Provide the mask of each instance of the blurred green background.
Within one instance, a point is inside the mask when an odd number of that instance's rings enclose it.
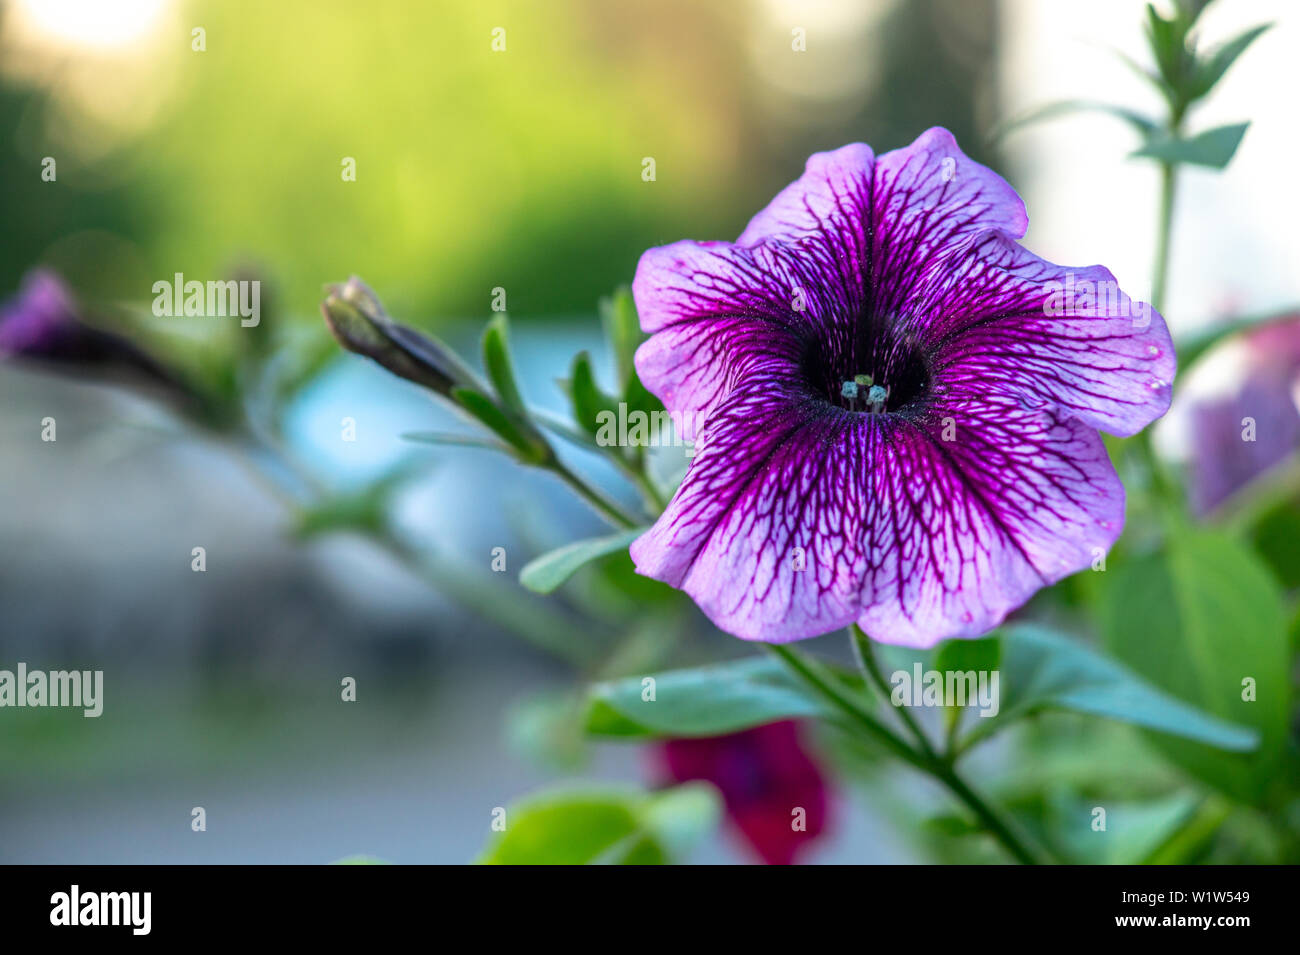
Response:
[[[945,125],[980,159],[979,111],[991,109],[991,0],[861,4],[745,2],[702,4],[686,0],[434,3],[382,0],[364,6],[288,0],[276,3],[127,0],[102,5],[124,33],[135,22],[141,35],[93,43],[59,35],[63,22],[31,11],[78,4],[6,5],[6,81],[0,103],[0,125],[11,138],[0,160],[0,202],[6,211],[0,286],[7,288],[38,258],[60,268],[90,302],[142,300],[159,276],[217,277],[250,261],[270,270],[295,310],[309,311],[324,282],[356,272],[385,292],[397,314],[414,309],[422,316],[483,314],[494,286],[506,288],[512,314],[588,313],[599,295],[628,280],[644,247],[680,237],[685,221],[696,237],[731,236],[814,151],[862,138],[881,149],[903,145],[928,125]],[[58,160],[57,187],[38,176],[45,155]],[[816,56],[792,50],[794,28],[805,29]],[[191,50],[193,28],[206,30],[204,52]],[[355,183],[341,178],[344,157],[356,161]],[[656,181],[641,178],[644,158],[655,159]],[[493,51],[495,28],[504,28],[505,51]]]

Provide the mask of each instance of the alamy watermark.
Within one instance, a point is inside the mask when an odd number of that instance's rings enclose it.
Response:
[[[51,910],[49,919],[52,926],[119,926],[130,927],[134,935],[141,936],[151,934],[151,891],[96,892],[82,891],[80,885],[72,884],[68,892],[56,892],[50,896]]]
[[[705,426],[708,416],[705,412],[659,410],[651,413],[638,409],[629,410],[626,402],[620,402],[616,411],[605,409],[596,414],[596,443],[603,447],[684,447],[689,458],[702,448],[706,437]],[[685,434],[695,435],[690,439],[684,439]]]
[[[183,273],[174,273],[173,281],[159,280],[152,285],[154,296],[152,308],[153,314],[158,317],[239,317],[242,327],[256,327],[260,321],[260,280],[186,281]]]
[[[925,670],[918,661],[911,671],[897,670],[892,673],[889,681],[892,686],[891,701],[895,706],[922,707],[951,707],[978,706],[980,717],[995,717],[1000,710],[999,671]]]
[[[0,670],[0,707],[60,707],[83,708],[85,717],[99,717],[103,709],[103,671],[60,670],[56,671],[29,670],[24,662],[18,662],[16,671]]]
[[[1114,280],[1076,279],[1074,273],[1067,271],[1064,282],[1052,281],[1045,284],[1048,294],[1043,304],[1044,314],[1050,317],[1069,316],[1111,318],[1130,318],[1135,329],[1144,329],[1150,325],[1152,309],[1148,303],[1133,300],[1126,296]]]

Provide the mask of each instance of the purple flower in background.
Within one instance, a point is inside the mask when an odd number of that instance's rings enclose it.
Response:
[[[658,747],[657,757],[667,781],[674,783],[702,780],[716,786],[723,798],[727,816],[766,864],[790,864],[826,830],[830,799],[822,772],[801,741],[802,727],[795,721],[782,721],[720,737],[670,740]]]
[[[1190,498],[1194,511],[1203,516],[1300,447],[1300,314],[1244,335],[1234,346],[1240,348],[1241,374],[1237,387],[1229,393],[1192,401],[1189,411],[1191,438]]]
[[[1125,496],[1097,430],[1131,436],[1167,410],[1176,361],[1162,316],[1123,294],[1108,269],[1058,267],[1019,247],[1028,219],[1021,199],[1001,177],[966,158],[947,131],[932,128],[910,146],[878,157],[863,143],[811,156],[805,173],[751,221],[736,243],[683,241],[644,253],[632,287],[643,327],[652,336],[635,355],[639,374],[698,446],[689,471],[663,516],[630,550],[640,572],[685,590],[720,628],[747,639],[788,642],[857,623],[876,640],[917,646],[982,635],[1042,587],[1087,566],[1123,529]]]
[[[70,291],[53,271],[38,269],[27,274],[18,293],[0,306],[0,357],[42,361],[70,366],[95,366],[105,369],[126,370],[179,392],[183,390],[169,373],[127,339],[86,324]]]
[[[0,307],[0,355],[34,358],[58,359],[85,351],[80,325],[70,293],[54,272],[39,270],[28,273],[18,294]]]

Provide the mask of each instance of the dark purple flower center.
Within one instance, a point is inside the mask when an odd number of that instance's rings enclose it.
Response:
[[[856,322],[850,334],[810,338],[805,346],[801,367],[804,382],[815,395],[844,410],[863,413],[913,414],[919,411],[931,388],[931,375],[926,355],[912,336],[903,331],[897,319],[864,316]]]

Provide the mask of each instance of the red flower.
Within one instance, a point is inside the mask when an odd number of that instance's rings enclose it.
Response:
[[[801,725],[795,721],[783,721],[720,737],[669,740],[660,746],[656,755],[665,778],[672,783],[703,780],[720,790],[728,817],[765,864],[791,864],[827,829],[830,800],[827,785],[819,766],[803,743]]]

